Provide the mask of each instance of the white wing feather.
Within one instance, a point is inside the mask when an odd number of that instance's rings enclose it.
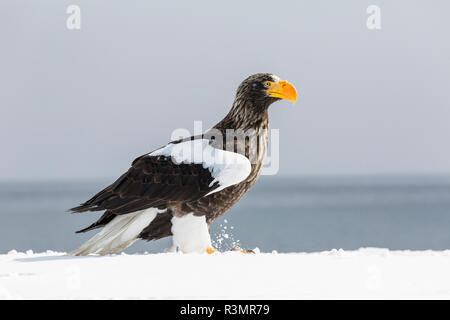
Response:
[[[217,181],[220,186],[206,195],[214,193],[232,185],[240,183],[247,178],[251,171],[251,163],[244,155],[237,153],[215,148],[209,144],[209,140],[205,139],[196,139],[174,144],[169,144],[166,146],[150,153],[149,156],[163,156],[170,157],[177,163],[190,163],[201,164],[210,171],[214,179],[210,185],[212,185]]]

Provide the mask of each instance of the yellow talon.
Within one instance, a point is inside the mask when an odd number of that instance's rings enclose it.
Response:
[[[211,254],[215,253],[216,252],[218,251],[212,247],[208,247],[206,250],[206,253]]]
[[[252,250],[245,250],[238,248],[233,248],[229,251],[240,251],[241,253],[248,254],[253,254],[256,253]]]

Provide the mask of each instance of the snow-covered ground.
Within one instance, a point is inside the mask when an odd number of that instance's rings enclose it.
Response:
[[[279,254],[273,253],[244,254],[237,252],[219,253],[211,255],[167,253],[157,254],[74,257],[55,252],[37,253],[20,253],[13,251],[0,256],[0,298],[15,299],[77,299],[81,298],[94,299],[124,298],[139,299],[228,299],[315,299],[354,298],[358,299],[383,298],[391,299],[402,298],[450,298],[450,251],[390,251],[386,249],[365,248],[354,251],[333,250],[328,252]]]

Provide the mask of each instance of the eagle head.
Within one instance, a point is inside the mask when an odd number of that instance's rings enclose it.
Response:
[[[297,92],[294,86],[286,80],[282,80],[276,75],[268,73],[260,73],[249,76],[238,87],[236,95],[236,100],[247,101],[257,106],[262,106],[267,107],[274,102],[283,99],[291,101],[295,104],[297,97]]]

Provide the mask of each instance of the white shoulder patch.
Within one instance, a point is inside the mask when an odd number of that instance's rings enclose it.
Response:
[[[214,179],[211,183],[210,186],[217,182],[219,183],[219,187],[206,195],[208,195],[221,190],[232,185],[240,183],[247,178],[251,171],[251,163],[245,156],[238,153],[227,151],[210,146],[208,139],[199,139],[191,141],[191,140],[175,144],[170,144],[148,154],[151,156],[163,156],[170,157],[177,163],[189,163],[202,164],[203,168],[207,168]]]

